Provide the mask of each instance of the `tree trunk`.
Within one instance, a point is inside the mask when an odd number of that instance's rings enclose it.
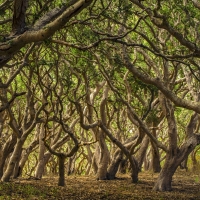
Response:
[[[190,153],[194,150],[197,145],[200,144],[200,134],[193,134],[192,136],[188,138],[182,146],[181,146],[176,155],[172,155],[175,153],[173,152],[168,152],[167,154],[165,163],[156,182],[154,187],[153,190],[158,191],[171,191],[172,188],[171,187],[172,176],[173,176],[176,170],[182,161],[186,159]]]
[[[38,160],[39,160],[37,167],[36,174],[36,178],[40,179],[42,176],[44,169],[45,168],[41,166],[45,166],[44,162],[44,158],[45,148],[46,150],[43,139],[44,137],[44,125],[41,125],[39,131],[39,156]]]
[[[28,148],[24,149],[23,154],[22,152],[22,157],[20,161],[18,172],[18,176],[21,176],[22,174],[22,172],[26,162],[27,161],[30,154],[33,150],[36,145],[38,144],[38,140],[34,140],[29,146]]]
[[[120,161],[119,170],[118,168],[119,173],[125,174],[127,170],[128,163],[128,159],[127,158],[123,158],[121,162]]]
[[[75,168],[74,164],[75,166],[76,155],[71,156],[73,157],[69,157],[67,167],[67,174],[68,176],[72,174],[73,172],[74,174],[74,166]]]
[[[137,183],[138,179],[138,171],[139,173],[137,161],[135,159],[130,153],[126,147],[112,135],[110,131],[102,124],[100,124],[100,127],[110,139],[113,142],[121,149],[126,156],[130,163],[131,168],[132,172],[131,176],[132,180],[133,183]]]
[[[157,146],[156,145],[152,143],[152,150],[151,148],[152,157],[150,165],[150,168],[149,169],[153,171],[155,173],[159,173],[161,169],[160,160],[159,150]]]
[[[65,186],[65,156],[60,155],[59,157],[58,155],[59,165],[59,177],[58,186]]]
[[[94,156],[93,154],[92,162],[92,166],[94,174],[97,174],[98,168],[97,155],[96,151],[98,151],[97,148],[97,147],[96,145]],[[98,155],[99,155],[99,154],[98,153]]]
[[[97,132],[97,137],[100,150],[100,152],[98,164],[97,179],[100,180],[106,180],[107,178],[107,168],[110,160],[110,156],[109,151],[107,145],[105,141],[106,136],[103,130],[102,129]],[[102,123],[106,125],[107,123],[107,118],[106,107],[108,95],[109,88],[107,84],[106,84],[104,88],[103,93],[102,99],[100,105],[100,114],[102,122]]]
[[[0,158],[0,177],[1,179],[3,175],[3,171],[5,163],[5,162],[9,155],[13,150],[17,140],[17,138],[15,134],[13,134],[6,142],[4,145],[2,150],[0,154],[1,155]]]
[[[196,157],[196,154],[200,147],[198,147],[198,148],[194,150],[191,154],[192,168],[193,172],[196,172],[194,171],[198,170],[199,166],[199,164]]]
[[[19,158],[20,158],[21,154],[20,151],[21,153],[22,147],[24,142],[20,139],[17,139],[17,141],[16,145],[14,149],[14,151],[11,157],[6,170],[1,179],[3,182],[7,182],[9,181],[14,169],[15,165]]]
[[[177,157],[175,157],[167,156],[165,163],[163,167],[155,184],[153,190],[158,191],[171,191],[172,189],[171,185],[172,181],[172,177],[174,174],[179,164]]]
[[[106,180],[107,178],[107,169],[109,161],[110,158],[108,149],[104,138],[100,138],[99,144],[100,152],[98,163],[97,178],[97,180]],[[100,134],[102,134],[102,131],[100,131]]]
[[[39,161],[36,168],[35,172],[35,176],[37,179],[41,179],[43,175],[45,167],[45,166],[49,160],[51,156],[51,153],[50,152],[46,152],[44,155],[43,159],[39,160]]]
[[[14,11],[12,25],[12,33],[13,35],[18,34],[20,34],[24,32],[25,30],[25,19],[27,6],[28,0],[14,0],[14,9],[13,9]]]
[[[142,142],[141,146],[137,155],[136,161],[137,159],[139,171],[141,171],[143,162],[144,162],[145,157],[149,143],[149,137],[146,135]]]
[[[13,178],[17,178],[20,174],[20,170],[21,172],[19,165],[22,152],[22,147],[19,152],[19,155],[17,161],[16,161],[14,170],[13,174]]]
[[[151,147],[152,145],[151,151],[152,159],[150,165],[150,170],[151,170],[155,173],[159,173],[161,171],[160,158],[159,150],[157,146],[151,141]],[[160,120],[155,120],[152,122],[152,126],[154,127],[152,131],[153,136],[157,138],[157,131],[156,127],[158,126],[160,121],[163,118],[161,117],[160,116]]]
[[[123,156],[123,152],[120,148],[116,150],[110,165],[108,169],[108,174],[107,172],[108,179],[112,180],[114,179],[117,172],[121,164],[121,166],[123,166],[122,162],[124,161]],[[139,135],[133,135],[135,136],[131,137],[125,141],[124,146],[128,149],[130,149],[133,145],[138,136]],[[127,160],[128,159],[126,159],[125,164]]]
[[[118,170],[120,164],[123,158],[123,153],[122,151],[118,151],[114,154],[113,159],[108,169],[107,177],[110,181],[111,180],[115,179],[115,176]]]
[[[139,171],[138,164],[135,158],[133,158],[135,157],[130,155],[129,159],[131,167],[131,171],[132,169],[131,174],[132,183],[137,183],[138,181],[138,175]]]
[[[51,156],[51,153],[48,151],[44,153],[43,157],[40,157],[43,159],[40,159],[37,165],[35,172],[35,177],[39,179],[41,179],[43,175],[45,168],[45,166],[49,160]],[[62,145],[67,141],[69,140],[69,137],[67,136],[64,138],[63,138],[58,141],[54,141],[52,142],[56,144],[50,144],[52,145],[52,149],[54,150],[61,146]]]
[[[185,169],[187,172],[188,168],[187,166],[188,160],[188,156],[182,163],[181,161],[180,168],[181,169]]]

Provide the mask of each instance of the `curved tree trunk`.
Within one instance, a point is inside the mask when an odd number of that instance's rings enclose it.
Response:
[[[35,140],[30,144],[28,148],[24,149],[23,154],[22,152],[22,157],[20,161],[18,170],[17,177],[22,175],[22,172],[26,162],[27,161],[30,154],[33,150],[36,145],[38,144],[38,140],[37,139]]]
[[[20,174],[18,173],[20,173],[20,169],[19,165],[22,152],[23,149],[21,148],[19,152],[19,155],[17,161],[16,161],[13,173],[13,178],[17,178]]]
[[[139,171],[137,162],[134,157],[135,156],[132,156],[128,150],[121,142],[116,139],[106,127],[102,122],[100,125],[100,127],[110,139],[113,142],[121,149],[126,156],[130,163],[131,168],[132,172],[131,175],[132,181],[133,183],[137,183],[138,181],[138,173]]]
[[[188,160],[188,156],[182,163],[181,161],[180,168],[181,169],[185,169],[187,172],[188,168],[187,166]]]
[[[45,166],[49,160],[51,156],[51,154],[48,150],[44,155],[43,160],[40,160],[37,165],[36,168],[35,172],[35,176],[37,179],[41,179],[43,175]]]
[[[146,135],[142,142],[141,146],[137,155],[137,158],[136,159],[138,163],[138,167],[141,172],[142,167],[145,157],[149,143],[149,137]]]
[[[165,163],[162,169],[154,186],[153,190],[158,191],[171,191],[172,189],[171,184],[172,180],[172,176],[173,176],[176,170],[183,160],[185,160],[188,156],[195,148],[199,143],[200,145],[200,134],[193,134],[181,147],[179,150],[177,155],[174,155],[174,152],[168,152],[167,155]]]
[[[106,136],[103,130],[102,129],[97,132],[97,137],[100,151],[99,154],[98,166],[97,175],[97,179],[100,180],[106,180],[107,178],[107,170],[110,159],[110,154],[105,140],[105,136]],[[102,123],[106,125],[107,123],[107,118],[106,107],[108,95],[109,88],[107,84],[106,84],[103,91],[102,99],[100,105],[100,112]]]
[[[6,170],[1,179],[3,182],[7,182],[9,181],[14,169],[16,163],[20,157],[21,155],[22,147],[24,142],[20,139],[18,138],[13,152],[9,162]]]
[[[98,170],[98,161],[99,157],[98,159],[99,153],[100,152],[96,152],[100,150],[99,149],[98,145],[96,145],[94,155],[93,153],[92,162],[92,166],[94,174],[96,174]]]
[[[128,165],[128,159],[127,158],[123,158],[121,162],[120,163],[118,171],[119,173],[126,174],[127,169]]]
[[[123,152],[120,148],[116,150],[112,160],[109,166],[107,174],[108,178],[108,179],[112,180],[114,179],[119,168],[122,162],[124,162],[123,156]],[[138,136],[137,134],[135,135],[134,136],[129,138],[130,139],[127,139],[123,145],[128,149],[130,149],[133,145]],[[125,164],[127,160],[128,159],[126,159]]]
[[[188,156],[195,148],[199,143],[200,145],[200,134],[194,134],[193,132],[196,125],[197,119],[197,114],[195,113],[192,115],[186,131],[187,132],[187,136],[186,140],[183,145],[179,148],[178,149],[177,142],[177,130],[175,118],[174,113],[174,109],[171,103],[167,99],[163,98],[164,99],[161,99],[164,112],[165,111],[168,124],[169,145],[169,149],[166,153],[166,158],[164,166],[161,171],[155,184],[153,190],[160,191],[171,191],[172,189],[171,185],[172,179],[172,177],[178,167]]]
[[[6,160],[11,152],[12,152],[17,141],[17,138],[15,134],[13,134],[6,142],[3,147],[2,151],[0,153],[1,157],[0,155],[0,178],[2,178],[3,174],[4,167]]]
[[[115,179],[115,176],[118,170],[120,164],[123,159],[123,153],[122,151],[119,151],[115,152],[115,153],[113,157],[113,159],[108,169],[107,177],[110,181],[111,180]]]
[[[155,184],[153,190],[158,191],[171,191],[172,189],[171,185],[172,181],[172,177],[174,174],[179,164],[177,157],[169,156],[166,159],[165,163],[163,167]]]
[[[99,144],[100,151],[98,163],[97,178],[97,180],[106,180],[107,178],[107,170],[110,158],[109,152],[107,146],[106,141],[105,143],[105,139],[100,137]],[[102,131],[100,131],[100,134],[102,134]]]

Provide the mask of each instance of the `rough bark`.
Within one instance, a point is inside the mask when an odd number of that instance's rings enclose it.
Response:
[[[118,151],[113,155],[113,159],[110,165],[109,166],[107,176],[108,179],[111,180],[115,179],[115,176],[118,170],[119,166],[123,159],[123,153],[122,151]]]
[[[12,26],[12,35],[17,35],[23,33],[25,30],[26,23],[25,22],[26,10],[27,8],[28,0],[14,0],[14,7]]]
[[[160,100],[161,102],[162,108],[166,116],[168,124],[169,147],[169,148],[166,154],[166,158],[165,163],[162,169],[154,186],[153,190],[160,191],[171,191],[172,189],[171,185],[172,179],[172,177],[178,167],[188,156],[200,142],[200,135],[198,134],[194,134],[193,132],[195,127],[196,121],[196,113],[193,114],[187,127],[187,136],[186,140],[183,145],[179,148],[178,149],[177,142],[177,130],[175,118],[174,113],[174,108],[172,105],[169,100],[161,96]]]
[[[97,178],[99,180],[106,180],[107,178],[107,170],[110,159],[110,156],[109,151],[107,145],[105,141],[105,136],[104,129],[103,131],[102,129],[97,132],[97,137],[100,151],[98,163]],[[107,123],[106,107],[108,95],[109,88],[106,84],[103,91],[102,101],[101,99],[100,108],[100,112],[102,123],[106,125]]]
[[[44,159],[39,160],[39,161],[36,168],[35,172],[35,176],[37,179],[41,179],[43,175],[45,167],[49,160],[51,156],[51,153],[48,151],[44,153],[43,158]],[[69,140],[69,138],[70,137],[66,136],[58,141],[53,141],[52,147],[51,147],[53,151],[54,149],[54,152],[57,148],[61,146]]]
[[[130,163],[131,169],[132,170],[131,174],[131,178],[133,183],[137,183],[138,181],[138,173],[139,171],[137,162],[134,157],[133,157],[125,146],[113,136],[111,132],[106,128],[104,124],[102,124],[101,122],[100,127],[104,132],[110,139],[110,140],[118,146],[123,152],[126,156]]]
[[[21,148],[18,154],[19,154],[18,159],[16,160],[14,169],[13,174],[13,178],[17,178],[20,174],[18,173],[20,173],[20,169],[19,165],[21,157],[21,156],[23,149],[24,148]]]
[[[37,165],[36,168],[35,172],[35,176],[37,179],[41,179],[44,173],[45,166],[48,162],[51,156],[51,154],[49,151],[45,153],[43,159],[44,160],[40,160]]]
[[[76,157],[74,156],[73,156],[68,159],[67,170],[67,174],[68,176],[72,174],[74,171],[75,166],[73,165],[75,165],[75,161]]]
[[[159,173],[161,169],[160,160],[160,156],[158,147],[154,144],[152,143],[151,153],[152,157],[149,168],[149,170],[151,170],[155,173]]]
[[[34,140],[28,147],[29,148],[24,149],[22,153],[22,156],[20,161],[18,170],[17,171],[17,176],[15,174],[15,178],[22,175],[23,169],[25,165],[26,161],[27,161],[30,154],[34,149],[37,145],[38,143],[38,139]]]
[[[147,135],[146,135],[142,142],[141,146],[137,155],[136,159],[138,163],[138,167],[141,172],[142,167],[145,157],[146,153],[149,143],[149,139]]]
[[[109,163],[110,157],[106,142],[105,143],[105,138],[100,136],[99,140],[98,144],[99,142],[100,153],[98,157],[99,157],[98,164],[97,176],[97,180],[106,180],[107,178],[107,168]],[[102,130],[100,133],[101,134],[103,134]]]
[[[59,177],[58,186],[65,186],[65,158],[67,157],[60,155],[58,156],[59,164]]]
[[[41,166],[44,166],[44,158],[45,148],[46,150],[43,139],[44,137],[44,125],[41,125],[39,132],[39,154],[38,163],[35,174],[36,174],[36,178],[40,179],[42,176],[44,168]]]
[[[158,191],[171,191],[172,189],[171,185],[172,181],[172,177],[174,174],[178,166],[178,162],[176,160],[177,157],[172,157],[168,156],[166,159],[165,164],[161,171],[157,180],[154,186],[153,190]]]
[[[122,161],[123,163],[123,152],[119,147],[115,152],[113,156],[113,158],[109,166],[107,172],[108,170],[107,175],[108,179],[112,180],[114,179],[117,172],[121,163]],[[135,141],[138,137],[137,133],[136,135],[133,135],[135,136],[128,138],[130,139],[127,139],[123,145],[128,149],[129,149],[134,145]]]
[[[18,138],[13,152],[9,162],[6,170],[3,175],[1,179],[3,182],[7,182],[9,181],[14,169],[16,163],[20,157],[21,153],[20,152],[22,151],[23,141],[20,141],[22,140]]]
[[[11,136],[10,137],[3,146],[2,151],[0,153],[0,178],[2,178],[3,174],[4,167],[6,160],[11,152],[12,152],[17,141],[17,138],[15,134],[11,134],[13,135]]]
[[[98,161],[99,157],[98,159],[99,152],[97,152],[99,149],[97,145],[96,146],[95,151],[93,156],[92,159],[92,166],[94,174],[96,174],[98,170]]]

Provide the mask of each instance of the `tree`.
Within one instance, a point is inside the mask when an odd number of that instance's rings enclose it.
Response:
[[[5,143],[0,145],[0,175],[2,181],[9,181],[11,176],[17,177],[21,173],[28,158],[33,152],[36,158],[34,168],[36,178],[41,178],[45,169],[49,169],[48,162],[52,154],[58,155],[60,167],[60,184],[64,186],[64,168],[65,158],[78,153],[75,161],[76,169],[83,173],[83,162],[87,167],[87,173],[91,172],[91,165],[98,179],[114,179],[124,154],[132,170],[131,176],[134,183],[138,181],[138,173],[151,147],[152,159],[151,165],[154,172],[160,172],[158,179],[155,184],[154,190],[164,191],[171,190],[171,183],[173,175],[180,164],[186,162],[189,155],[199,143],[199,116],[200,112],[199,91],[200,86],[199,63],[200,52],[198,31],[200,19],[199,12],[200,6],[197,0],[190,1],[184,0],[176,2],[172,1],[165,2],[160,0],[148,1],[129,0],[105,1],[80,0],[60,1],[55,2],[51,0],[45,2],[22,0],[9,1],[5,0],[0,6],[0,15],[4,16],[0,22],[0,68],[0,137]],[[50,145],[44,145],[43,138],[46,133]],[[93,143],[79,148],[80,142]],[[71,149],[73,153],[63,153],[66,148]],[[160,162],[160,158],[164,158],[164,166]],[[69,130],[68,126],[73,127],[73,131]],[[31,140],[33,145],[27,145]],[[39,148],[39,154],[34,150]]]

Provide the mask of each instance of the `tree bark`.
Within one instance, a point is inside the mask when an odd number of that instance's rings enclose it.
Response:
[[[118,170],[119,166],[123,159],[123,153],[122,151],[118,151],[114,154],[113,159],[108,169],[107,177],[110,181],[111,180],[115,179],[115,176]]]
[[[21,153],[22,147],[24,142],[20,139],[18,137],[16,145],[13,152],[9,162],[8,165],[7,169],[6,170],[1,179],[3,182],[7,182],[9,181],[14,169],[16,163],[20,157],[21,156],[20,151]]]
[[[157,146],[156,145],[152,143],[152,146],[151,151],[152,157],[149,168],[151,170],[155,173],[159,173],[161,169],[160,160],[159,150]]]
[[[61,155],[59,157],[58,155],[59,165],[59,177],[58,186],[65,186],[65,159],[66,157]]]
[[[168,151],[166,153],[166,158],[165,163],[160,173],[153,189],[153,190],[158,191],[171,191],[172,189],[171,184],[172,180],[172,176],[173,176],[177,168],[188,156],[200,142],[200,135],[198,134],[194,134],[193,132],[197,121],[196,114],[196,113],[193,114],[187,127],[187,135],[186,140],[183,145],[179,148],[178,149],[177,142],[177,131],[175,118],[174,113],[174,109],[172,105],[169,101],[169,100],[164,98],[160,98],[161,103],[162,107],[167,119],[168,125],[169,147]]]
[[[44,155],[43,160],[39,160],[38,164],[37,164],[35,172],[35,176],[37,179],[41,179],[43,175],[45,167],[45,166],[49,160],[51,156],[51,154],[48,150]]]
[[[18,177],[20,172],[20,168],[19,165],[22,152],[23,148],[21,148],[19,152],[19,155],[17,161],[16,161],[13,173],[13,178],[17,178]]]
[[[43,123],[40,127],[39,132],[39,156],[38,161],[39,159],[38,164],[36,170],[36,178],[40,179],[41,178],[43,173],[44,167],[41,167],[45,165],[44,162],[44,158],[45,148],[46,150],[43,139],[44,137],[44,127]]]
[[[125,146],[113,136],[109,130],[105,127],[103,123],[102,124],[101,122],[100,127],[110,139],[110,140],[118,146],[123,152],[126,156],[130,163],[131,168],[132,172],[131,175],[132,181],[133,183],[137,183],[138,181],[138,173],[139,171],[137,162],[134,157],[133,157]]]
[[[109,166],[107,174],[109,180],[113,180],[114,179],[117,172],[121,163],[122,161],[123,163],[123,152],[120,148],[116,150],[113,156],[113,158]],[[128,149],[129,149],[134,145],[136,138],[137,140],[138,135],[137,134],[135,135],[134,136],[129,138],[130,139],[127,139],[123,145]]]
[[[12,152],[17,141],[17,138],[15,134],[11,134],[13,135],[11,136],[10,137],[6,142],[3,147],[2,151],[0,153],[0,178],[2,178],[3,174],[4,167],[6,160],[11,152]]]
[[[105,136],[106,136],[103,129],[102,131],[102,129],[97,132],[97,137],[100,151],[98,163],[97,178],[99,180],[106,180],[107,178],[107,170],[110,159],[110,156],[108,148],[105,140]],[[102,123],[106,125],[107,124],[107,120],[106,107],[108,95],[109,88],[107,84],[106,84],[104,88],[103,93],[102,99],[100,105],[100,112]]]
[[[138,167],[141,172],[142,167],[145,157],[149,143],[149,139],[147,135],[146,135],[143,140],[141,146],[137,155],[136,159],[138,163]]]
[[[172,177],[174,174],[178,166],[178,161],[176,161],[176,157],[172,157],[168,156],[166,159],[165,164],[163,167],[155,184],[153,190],[158,191],[171,191],[172,189],[171,185],[172,181]]]
[[[22,175],[23,169],[25,165],[26,161],[27,161],[30,154],[33,150],[34,148],[38,143],[38,139],[35,140],[30,144],[28,148],[24,149],[22,153],[22,157],[19,164],[18,172],[16,178]]]
[[[99,143],[100,153],[98,157],[99,157],[98,164],[97,176],[97,180],[106,180],[107,178],[107,169],[109,162],[110,158],[109,153],[106,142],[105,141],[104,137],[100,137],[99,139]],[[103,134],[102,130],[101,132],[100,130],[100,134]]]
[[[12,35],[17,35],[23,33],[25,30],[26,23],[25,22],[26,12],[28,1],[29,0],[14,0],[14,9],[12,25]]]

